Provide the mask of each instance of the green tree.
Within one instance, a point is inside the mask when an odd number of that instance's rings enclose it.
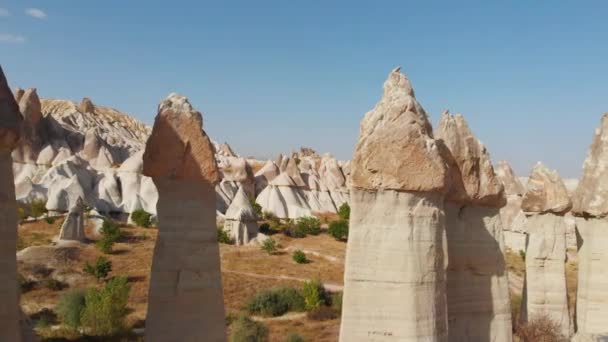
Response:
[[[61,295],[60,299],[55,311],[62,322],[67,326],[73,329],[78,329],[81,325],[81,316],[85,306],[85,292],[81,290],[72,290]]]
[[[346,241],[348,238],[349,225],[348,221],[342,220],[338,220],[340,221],[335,221],[331,223],[330,223],[328,231],[329,234],[337,240],[342,241]]]
[[[42,216],[48,212],[46,208],[46,202],[40,199],[35,199],[31,201],[30,206],[30,212],[31,216],[37,219],[38,218]]]
[[[325,303],[326,299],[326,293],[323,284],[318,280],[311,280],[304,283],[302,291],[302,295],[305,303],[305,307],[307,311],[312,311],[320,306]]]
[[[92,288],[87,291],[85,298],[85,308],[81,316],[81,323],[86,328],[86,332],[95,336],[107,336],[112,335],[120,331],[124,328],[124,318],[127,313],[127,304],[130,291],[130,287],[127,277],[117,277],[110,280],[102,289]]]
[[[131,213],[131,220],[138,226],[146,228],[150,227],[151,223],[152,214],[145,211],[145,210],[141,209],[137,209]]]
[[[350,207],[348,203],[344,203],[339,207],[338,212],[338,216],[343,220],[344,220],[348,221],[350,217]]]

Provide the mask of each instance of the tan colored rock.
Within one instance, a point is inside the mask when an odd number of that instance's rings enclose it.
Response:
[[[505,190],[506,196],[515,195],[523,196],[526,190],[525,188],[507,161],[499,161],[495,170],[497,178],[500,180],[503,185]]]
[[[449,260],[447,270],[447,296],[449,341],[485,341],[512,342],[512,330],[508,280],[504,255],[504,240],[500,209],[506,203],[503,185],[496,176],[488,151],[472,133],[462,115],[454,115],[444,112],[440,121],[436,136],[444,147],[443,154],[448,163],[451,182],[445,205],[446,230]]]
[[[25,90],[21,88],[16,88],[14,92],[15,101],[18,103],[23,96],[25,92]]]
[[[287,163],[284,171],[293,181],[297,187],[302,187],[302,188],[306,187],[306,183],[303,179],[297,164],[295,158],[287,158]]]
[[[236,153],[232,150],[231,146],[226,143],[221,143],[223,144],[219,144],[216,153],[217,151],[217,154],[228,157],[237,157]]]
[[[573,212],[582,215],[588,215],[596,217],[606,217],[608,214],[608,112],[602,117],[600,126],[596,129],[592,144],[589,150],[583,166],[583,174],[573,197]]]
[[[87,97],[84,97],[81,101],[78,107],[78,110],[82,113],[94,113],[95,111],[95,107],[91,99]]]
[[[59,240],[72,240],[84,242],[86,240],[85,231],[85,219],[84,217],[85,205],[83,200],[80,196],[76,202],[70,210],[63,223],[59,235]]]
[[[551,171],[539,161],[534,168],[529,178],[527,186],[527,190],[523,197],[522,206],[522,210],[526,212],[546,213],[549,212],[557,214],[562,214],[570,210],[572,204],[564,183],[556,170]]]
[[[219,177],[212,144],[202,128],[202,115],[193,108],[185,97],[176,94],[172,94],[160,104],[152,133],[147,143],[143,158],[143,174],[152,177],[159,194],[157,209],[159,232],[154,252],[151,275],[145,336],[146,341],[226,341],[225,322],[216,221],[215,194],[214,187]]]
[[[13,177],[11,152],[17,145],[20,135],[20,127],[22,119],[18,106],[5,78],[2,68],[0,66],[0,301],[1,305],[0,312],[0,341],[21,341],[20,322],[19,291],[17,279],[16,247],[17,241],[17,225],[15,191]]]
[[[444,226],[443,202],[446,185],[446,174],[445,164],[431,135],[431,127],[424,111],[414,98],[414,93],[407,78],[396,69],[389,76],[384,87],[384,96],[372,111],[367,113],[361,124],[360,134],[352,163],[353,183],[351,190],[351,211],[344,280],[344,293],[340,337],[341,342],[376,341],[447,341],[447,316],[445,290],[446,245]]]
[[[442,191],[446,188],[447,171],[438,147],[432,136],[432,129],[425,111],[415,98],[414,91],[407,77],[400,73],[400,68],[393,70],[384,84],[384,94],[374,109],[366,114],[361,124],[359,137],[352,162],[352,186],[361,189],[429,192]]]
[[[257,222],[257,216],[242,186],[240,187],[228,209],[225,216],[224,230],[229,234],[234,241],[236,245],[246,245],[257,236],[259,229]]]
[[[33,125],[36,125],[42,118],[42,114],[41,103],[39,97],[38,97],[36,88],[28,88],[24,93],[20,100],[19,105],[20,110],[26,121],[27,121]]]

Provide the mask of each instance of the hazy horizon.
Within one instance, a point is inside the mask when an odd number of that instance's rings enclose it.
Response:
[[[309,1],[305,4],[266,2],[201,3],[194,1],[175,1],[170,4],[146,1],[87,3],[64,0],[50,2],[28,1],[0,5],[0,49],[3,67],[11,87],[37,87],[40,97],[79,100],[86,96],[97,104],[119,109],[151,125],[159,101],[171,92],[183,93],[204,116],[205,131],[217,142],[228,142],[239,155],[271,158],[307,145],[320,153],[329,152],[340,159],[350,159],[358,134],[360,121],[381,97],[383,81],[394,67],[400,65],[413,84],[418,99],[436,126],[443,109],[463,114],[477,137],[487,146],[494,162],[507,159],[519,176],[526,177],[538,160],[559,171],[563,178],[578,178],[588,149],[602,114],[608,111],[607,95],[608,47],[600,43],[608,33],[608,25],[604,19],[608,4],[596,1],[582,4],[461,2],[436,6],[426,3],[385,2],[381,4]]]

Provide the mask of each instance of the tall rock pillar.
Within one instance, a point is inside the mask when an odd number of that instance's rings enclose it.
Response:
[[[452,115],[445,111],[441,118],[436,135],[449,166],[450,188],[446,198],[446,227],[449,261],[447,271],[447,297],[449,341],[477,341],[512,342],[512,331],[509,289],[504,252],[503,229],[499,209],[505,205],[504,188],[502,184],[497,178],[488,153],[485,147],[472,133],[462,115]]]
[[[577,335],[581,338],[595,338],[595,336],[602,335],[604,339],[608,339],[608,203],[608,113],[603,115],[600,126],[596,131],[594,138],[583,167],[583,175],[573,197],[573,212],[576,217],[577,240],[579,260],[579,266],[576,315],[577,319]]]
[[[526,257],[526,273],[521,315],[521,320],[525,322],[532,320],[536,317],[545,317],[560,325],[563,336],[570,336],[571,329],[566,282],[565,268],[566,256],[566,224],[563,215],[571,209],[572,205],[565,186],[558,172],[549,170],[539,162],[534,168],[529,178],[527,189],[522,202],[522,210],[527,213],[528,217],[526,225],[527,236]]]
[[[432,136],[432,129],[424,110],[416,100],[409,80],[396,69],[389,76],[384,85],[384,95],[375,108],[366,114],[361,124],[359,137],[352,164],[351,211],[344,280],[344,292],[340,341],[345,342],[370,341],[447,341],[445,281],[446,248],[443,205],[447,176],[445,163]]]
[[[143,160],[143,174],[152,178],[159,192],[158,209],[159,233],[153,256],[146,325],[146,341],[226,341],[226,336],[219,253],[215,218],[216,214],[214,185],[219,181],[219,174],[214,156],[213,146],[202,127],[202,114],[193,109],[185,97],[173,93],[159,105],[152,133],[147,142]]]
[[[0,66],[0,304],[0,341],[21,341],[20,327],[19,290],[17,279],[16,247],[17,243],[17,212],[11,154],[19,141],[22,119],[18,106],[5,78],[3,71]]]

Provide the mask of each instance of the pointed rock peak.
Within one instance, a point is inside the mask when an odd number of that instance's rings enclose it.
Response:
[[[85,207],[85,203],[82,197],[80,195],[76,201],[75,201],[74,205],[70,208],[70,212],[73,213],[80,213],[84,212]]]
[[[571,209],[572,205],[564,183],[556,170],[550,170],[539,161],[533,169],[529,178],[526,192],[522,201],[522,210],[526,212],[534,212],[545,213],[549,212],[557,214],[561,214],[565,213]]]
[[[219,174],[214,153],[214,147],[202,126],[202,115],[191,106],[186,97],[174,94],[170,94],[168,98],[160,103],[152,132],[147,142],[143,158],[143,171],[146,176],[157,178],[164,178],[182,180],[207,182],[213,185],[219,181]]]
[[[596,217],[603,217],[608,216],[608,112],[602,116],[600,126],[596,129],[592,144],[589,149],[586,159],[583,166],[583,173],[573,197],[573,210],[576,214],[583,215],[588,215]]]
[[[84,97],[81,101],[78,107],[78,110],[82,113],[94,113],[95,111],[95,107],[93,103],[90,98],[86,97]]]
[[[257,221],[257,216],[251,202],[247,196],[243,187],[239,187],[239,188],[234,198],[226,212],[225,218],[229,220],[248,221]]]
[[[25,90],[19,87],[15,89],[14,93],[15,101],[18,103],[23,96],[25,92]]]
[[[28,88],[24,93],[20,100],[19,105],[20,110],[24,117],[26,121],[32,124],[37,124],[41,120],[42,116],[41,102],[38,96],[36,88]]]
[[[372,110],[366,114],[361,123],[359,136],[352,163],[352,186],[372,190],[431,191],[444,191],[447,179],[446,167],[436,142],[432,137],[432,129],[425,112],[421,105],[416,101],[413,90],[408,79],[396,69],[390,75],[384,85],[384,95]]]
[[[17,146],[20,137],[21,123],[23,119],[21,113],[20,115],[19,107],[9,87],[2,68],[0,66],[0,152],[7,152],[12,150]]]
[[[488,152],[484,145],[473,135],[463,116],[459,114],[455,115],[446,112],[442,115],[437,131],[436,136],[447,149],[443,152],[449,168],[451,184],[447,199],[454,202],[471,203],[492,207],[501,207],[505,205],[504,188],[501,182],[497,178]]]
[[[236,153],[234,152],[229,144],[225,142],[226,143],[219,144],[217,149],[217,153],[220,155],[230,157],[237,157]]]
[[[526,190],[520,180],[516,175],[514,171],[511,167],[508,162],[503,160],[498,162],[496,169],[496,174],[498,178],[504,186],[506,195],[516,195],[523,196]]]
[[[298,165],[296,158],[289,158],[286,167],[284,171],[295,183],[297,186],[302,187],[306,186],[306,184],[302,178]]]

